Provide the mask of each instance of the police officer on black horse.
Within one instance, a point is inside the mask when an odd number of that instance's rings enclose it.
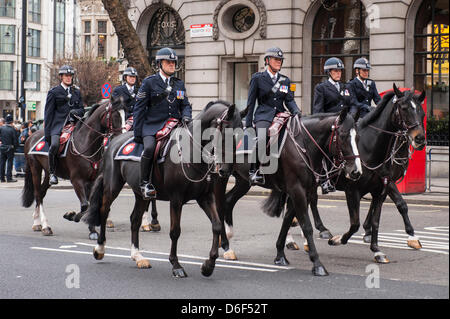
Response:
[[[286,76],[279,73],[283,64],[284,56],[282,50],[277,47],[267,49],[264,59],[265,64],[267,67],[265,71],[255,73],[252,77],[250,84],[247,104],[248,114],[246,118],[245,128],[255,126],[257,136],[259,131],[268,129],[271,125],[276,114],[282,112],[286,111],[284,104],[293,116],[301,116],[301,112],[294,99],[294,90],[292,89],[290,79]],[[250,175],[250,181],[252,184],[263,183],[264,179],[259,171],[260,161],[258,157],[258,145],[254,152],[256,161],[252,161],[249,173]],[[258,103],[255,110],[256,100]]]
[[[45,141],[50,144],[49,152],[48,156],[49,162],[50,185],[54,185],[58,183],[56,175],[56,162],[60,145],[60,136],[63,128],[68,122],[75,123],[78,118],[83,117],[84,113],[84,109],[80,91],[77,87],[73,85],[73,80],[75,72],[71,66],[65,65],[60,68],[58,73],[61,81],[60,85],[53,88],[48,92],[45,108],[44,120],[45,126],[44,132],[45,134]]]
[[[381,98],[377,90],[376,85],[374,81],[368,78],[371,67],[370,62],[365,58],[358,58],[354,63],[354,68],[357,76],[352,80],[348,82],[347,86],[351,96],[352,113],[356,113],[359,108],[360,112],[360,117],[363,117],[372,110],[371,104],[373,100],[376,105],[380,102]]]
[[[331,57],[324,62],[324,71],[328,78],[327,80],[316,85],[314,92],[314,98],[312,112],[313,114],[322,113],[333,113],[340,112],[344,106],[344,99],[351,100],[350,93],[343,82],[341,82],[342,72],[344,69],[344,63],[338,57]],[[321,186],[323,195],[335,191],[335,187],[330,182],[328,178],[328,171],[327,164],[323,162],[324,171],[327,176],[326,180],[322,181]]]
[[[186,89],[183,81],[173,76],[177,66],[178,58],[175,51],[170,48],[162,48],[156,54],[156,62],[159,68],[159,72],[144,79],[137,95],[137,100],[135,105],[133,114],[134,118],[134,138],[135,142],[144,144],[144,150],[141,160],[141,170],[140,183],[142,195],[146,199],[152,199],[156,198],[156,191],[152,183],[153,158],[156,146],[156,133],[163,128],[169,118],[176,118],[187,124],[192,121],[192,109],[186,94]]]
[[[126,119],[130,118],[133,114],[133,109],[136,102],[136,96],[138,92],[137,81],[138,74],[135,68],[131,67],[127,67],[122,75],[124,84],[116,87],[113,91],[112,94],[113,97],[117,97],[122,96],[124,100],[126,107],[125,113]]]

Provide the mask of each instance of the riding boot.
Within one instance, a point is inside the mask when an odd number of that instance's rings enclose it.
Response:
[[[143,155],[142,154],[141,161],[141,174],[140,187],[142,195],[145,199],[155,199],[156,197],[156,190],[152,184],[152,171],[153,163],[152,158],[147,157]]]
[[[258,146],[256,146],[255,151],[256,160],[254,163],[252,162],[250,167],[249,174],[250,183],[253,185],[256,184],[264,184],[264,175],[263,177],[260,173],[260,162],[258,156]]]
[[[58,180],[56,174],[56,155],[49,152],[48,159],[49,157],[49,172],[50,176],[49,183],[50,185],[54,185],[58,184]]]

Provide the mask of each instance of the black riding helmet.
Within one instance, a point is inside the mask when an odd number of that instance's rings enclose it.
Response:
[[[122,76],[123,81],[126,81],[126,76],[133,76],[137,78],[138,76],[137,70],[136,69],[132,67],[127,67],[129,68],[126,68]]]
[[[324,71],[327,75],[328,74],[330,70],[335,69],[342,70],[345,68],[344,64],[341,59],[340,59],[336,57],[331,57],[325,61],[324,67]]]
[[[284,55],[282,50],[281,49],[277,47],[272,47],[274,48],[269,48],[266,52],[264,58],[265,65],[268,65],[268,60],[272,57],[281,59],[283,64],[284,59]]]
[[[175,61],[176,63],[176,67],[178,67],[178,57],[176,53],[173,49],[166,47],[157,51],[155,60],[159,68],[160,66],[161,68],[161,62],[162,60]]]
[[[75,74],[75,69],[68,65],[64,65],[59,68],[58,75],[68,74],[73,75]]]

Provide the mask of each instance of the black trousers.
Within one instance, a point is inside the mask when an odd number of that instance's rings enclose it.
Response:
[[[14,154],[14,148],[15,147],[11,146],[2,145],[0,148],[0,178],[1,180],[5,180],[5,168],[6,170],[6,179],[8,180],[12,180],[12,173]]]
[[[255,123],[256,135],[257,139],[258,138],[260,133],[265,130],[266,132],[266,141],[259,141],[257,140],[254,157],[255,160],[252,161],[251,166],[251,170],[255,170],[259,168],[260,164],[259,152],[259,148],[260,146],[265,148],[267,144],[268,140],[267,141],[268,135],[268,128],[271,126],[272,122],[266,121],[259,121]]]
[[[51,138],[51,144],[50,144],[48,157],[49,161],[49,170],[50,174],[55,174],[56,170],[56,161],[60,145],[60,135],[52,135]]]

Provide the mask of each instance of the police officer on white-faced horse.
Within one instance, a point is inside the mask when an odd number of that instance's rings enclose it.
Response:
[[[271,125],[276,114],[286,111],[284,104],[291,114],[301,116],[301,112],[294,99],[294,89],[288,77],[279,73],[283,64],[284,56],[282,50],[277,47],[267,49],[264,59],[265,64],[267,67],[265,71],[255,73],[252,77],[250,84],[247,105],[248,113],[246,120],[245,127],[249,128],[255,125],[257,137],[260,130],[267,130]],[[258,145],[255,151],[256,161],[252,161],[250,172],[250,181],[252,184],[259,183],[263,183],[264,178],[259,172],[260,160],[258,157]],[[256,100],[258,103],[255,110]]]
[[[126,119],[130,118],[133,114],[133,109],[135,105],[136,101],[136,96],[138,92],[137,81],[138,74],[135,68],[131,67],[127,67],[122,76],[123,81],[123,85],[117,86],[113,91],[111,96],[116,97],[122,96],[126,106],[125,113]]]
[[[359,108],[360,112],[360,117],[363,117],[369,113],[372,109],[371,105],[373,100],[376,105],[382,100],[377,90],[375,82],[369,78],[369,74],[371,67],[370,62],[365,58],[360,58],[355,61],[354,66],[355,72],[357,76],[352,80],[348,82],[347,86],[351,97],[352,113],[356,113]]]
[[[63,128],[68,122],[75,123],[77,118],[84,116],[84,109],[80,90],[72,84],[75,72],[71,66],[65,65],[60,68],[58,73],[61,81],[61,84],[51,89],[48,93],[46,101],[44,118],[45,128],[44,130],[46,142],[50,144],[48,157],[49,163],[50,185],[54,185],[58,183],[56,175],[56,162],[60,145],[60,136]]]
[[[141,176],[140,185],[142,194],[145,199],[152,199],[156,198],[156,191],[152,183],[152,178],[153,158],[156,146],[156,133],[163,128],[169,118],[174,118],[182,121],[187,125],[192,119],[192,109],[186,94],[185,86],[183,81],[173,76],[176,70],[178,58],[175,51],[170,48],[161,48],[156,55],[156,62],[159,68],[159,72],[144,79],[137,95],[137,100],[134,109],[134,138],[135,142],[144,144],[144,150],[141,160]]]

